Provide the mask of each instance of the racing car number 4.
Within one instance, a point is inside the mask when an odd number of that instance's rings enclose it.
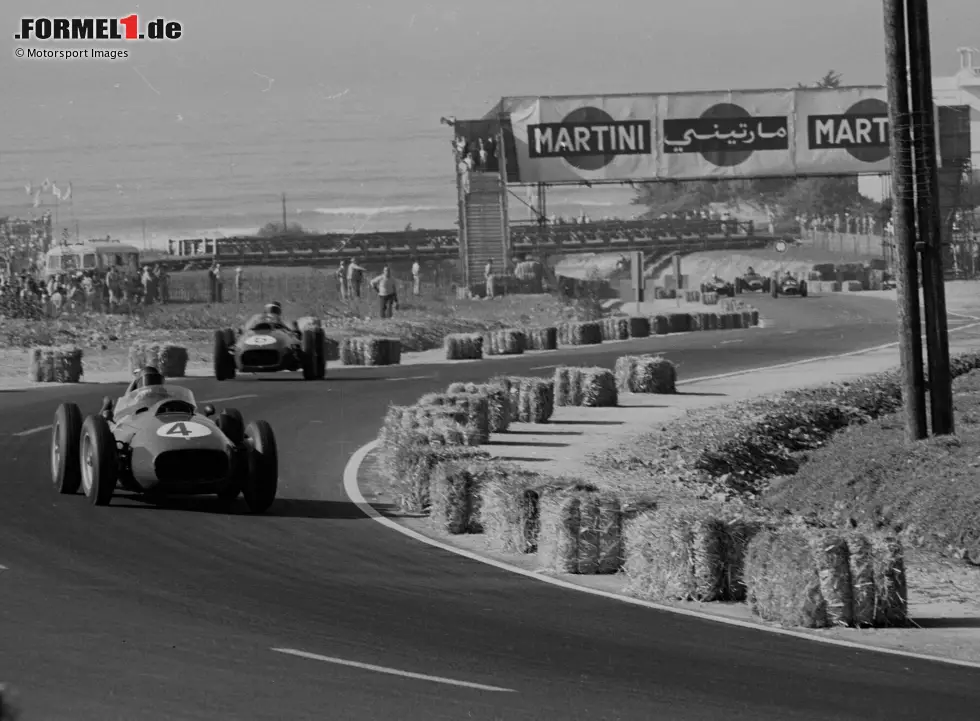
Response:
[[[275,344],[275,340],[272,336],[259,335],[249,337],[245,341],[245,345],[256,346],[265,346]]]
[[[210,430],[202,424],[190,421],[178,421],[162,425],[157,431],[157,435],[163,437],[192,438],[207,436],[211,434]]]

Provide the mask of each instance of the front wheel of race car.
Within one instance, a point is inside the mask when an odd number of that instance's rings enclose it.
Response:
[[[316,378],[320,380],[326,378],[327,364],[327,340],[323,329],[318,327],[315,331],[316,335],[317,356],[316,363]]]
[[[102,416],[92,415],[87,418],[82,427],[80,446],[81,484],[85,494],[93,505],[106,506],[110,504],[117,482],[117,458],[116,443],[108,423]]]
[[[79,445],[83,421],[79,407],[73,403],[62,403],[56,411],[51,435],[51,467],[52,481],[56,491],[60,494],[76,494],[81,483],[81,470],[79,458]]]
[[[235,361],[232,355],[232,343],[228,337],[233,335],[229,328],[215,331],[213,360],[215,379],[221,381],[234,379],[236,374]]]
[[[804,298],[807,297],[808,293],[807,283],[805,281],[801,281],[799,285],[799,295]]]
[[[317,370],[318,356],[322,353],[322,349],[318,347],[318,336],[315,331],[309,329],[302,332],[302,370],[304,380],[317,380]]]
[[[227,485],[219,489],[217,493],[220,500],[230,503],[236,500],[242,490],[242,478],[248,467],[241,455],[245,445],[245,426],[242,414],[236,409],[230,408],[224,410],[220,413],[216,422],[217,427],[236,448],[234,457],[237,467],[233,468]]]
[[[278,490],[278,457],[276,441],[271,427],[266,421],[258,420],[250,423],[245,430],[248,467],[242,490],[245,501],[252,513],[258,514],[266,512],[274,501]]]

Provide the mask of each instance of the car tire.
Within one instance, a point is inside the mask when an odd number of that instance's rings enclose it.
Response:
[[[742,280],[740,277],[736,277],[734,284],[734,290],[735,294],[741,294],[744,289],[742,284]]]
[[[771,287],[771,279],[763,279],[762,288],[762,293],[770,293]]]
[[[317,328],[315,332],[316,336],[316,350],[317,354],[316,361],[316,378],[320,380],[326,378],[327,366],[326,337],[323,328]]]
[[[231,345],[228,341],[229,329],[215,331],[214,342],[214,355],[213,360],[215,379],[221,381],[234,379],[236,374],[235,363],[234,359],[231,353]]]
[[[243,485],[243,495],[251,513],[260,514],[268,510],[275,500],[278,488],[278,457],[276,441],[271,427],[266,421],[257,420],[248,424],[245,432],[248,464],[248,468]]]
[[[79,407],[73,403],[61,403],[56,411],[52,428],[51,445],[51,472],[53,485],[59,494],[69,495],[76,494],[81,484],[81,474],[79,446],[83,420]]]
[[[317,334],[312,330],[305,330],[302,334],[302,371],[304,380],[315,380],[317,377]]]
[[[83,490],[91,503],[97,506],[106,506],[110,504],[118,479],[116,442],[107,421],[99,415],[92,415],[85,420],[81,433],[79,452]]]
[[[242,491],[243,477],[247,471],[247,463],[243,455],[245,451],[245,424],[241,412],[236,409],[230,408],[222,411],[219,415],[216,424],[220,430],[236,447],[235,459],[236,467],[232,469],[231,477],[228,484],[217,491],[218,498],[227,503],[235,501]]]
[[[800,297],[806,298],[808,294],[808,290],[806,281],[801,281],[799,287],[799,293]]]

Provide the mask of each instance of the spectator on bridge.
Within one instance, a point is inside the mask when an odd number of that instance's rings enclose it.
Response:
[[[413,281],[413,295],[418,297],[421,293],[421,267],[417,258],[413,260],[413,264],[411,270]]]
[[[481,138],[478,142],[478,166],[481,171],[486,171],[488,168],[488,153],[483,139]]]
[[[335,274],[338,288],[338,292],[342,300],[347,300],[349,296],[349,291],[347,283],[347,262],[345,259],[341,259]]]
[[[495,280],[493,259],[489,259],[485,267],[485,272],[486,298],[491,300],[495,297],[494,292],[494,280]]]
[[[359,265],[357,259],[355,258],[351,260],[347,270],[347,277],[348,291],[351,298],[361,298],[361,290],[364,274],[367,270]]]
[[[244,283],[244,278],[243,276],[244,270],[242,266],[236,266],[234,281],[235,286],[236,300],[238,304],[243,303]]]
[[[371,286],[375,289],[378,294],[380,302],[380,318],[392,318],[392,309],[397,306],[397,290],[395,281],[391,276],[389,266],[385,265],[382,271],[382,274],[374,278],[371,282]]]

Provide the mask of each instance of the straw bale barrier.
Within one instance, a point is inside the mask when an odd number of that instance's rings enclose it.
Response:
[[[836,281],[808,281],[808,288],[811,292],[822,293],[832,293],[841,291],[841,284]]]
[[[741,319],[739,327],[743,328],[747,328],[752,327],[752,314],[751,310],[741,310],[740,313]]]
[[[732,314],[728,313],[717,313],[718,321],[718,330],[728,330],[733,328],[732,321]]]
[[[686,290],[684,297],[686,302],[691,303],[696,303],[701,301],[702,295],[699,290]]]
[[[82,348],[70,345],[61,346],[39,346],[31,349],[31,359],[28,374],[29,379],[36,382],[59,383],[79,383],[84,373]]]
[[[574,489],[549,491],[539,495],[538,561],[543,569],[555,572],[588,575],[617,573],[622,565],[622,525],[623,511],[620,499],[608,493],[602,493],[580,484]]]
[[[181,378],[185,376],[188,359],[188,353],[185,347],[171,344],[151,343],[133,343],[128,352],[130,369],[134,373],[138,372],[147,367],[153,367],[160,371],[166,378]]]
[[[542,328],[532,328],[524,330],[526,342],[526,349],[539,351],[548,350],[555,350],[558,346],[558,327],[544,327]]]
[[[478,393],[431,393],[423,396],[418,400],[417,405],[421,407],[432,406],[447,408],[464,413],[465,419],[463,424],[473,429],[475,436],[475,442],[480,445],[486,444],[489,440],[490,431],[489,400],[486,395]]]
[[[697,312],[689,314],[690,324],[689,330],[693,332],[704,330],[703,321],[704,313]]]
[[[482,527],[487,549],[505,553],[528,554],[537,552],[539,527],[539,499],[546,482],[544,478],[530,471],[496,461],[492,466],[488,465],[480,484],[480,503],[479,522]]]
[[[477,469],[479,462],[472,459],[452,459],[441,461],[436,464],[431,473],[429,480],[430,505],[429,512],[430,523],[439,530],[452,535],[482,532],[479,517],[479,493],[480,477]]]
[[[744,600],[747,594],[743,576],[746,550],[749,541],[761,528],[759,521],[736,517],[725,517],[719,510],[701,506],[678,506],[647,511],[636,516],[624,525],[624,570],[627,580],[625,591],[629,595],[654,601],[675,600],[708,602]]]
[[[511,422],[517,422],[539,424],[546,423],[553,415],[555,403],[554,398],[554,387],[552,381],[535,377],[500,376],[490,380],[490,384],[503,386],[509,394],[511,405]]]
[[[624,316],[606,317],[600,321],[602,337],[602,341],[613,341],[629,339],[630,335],[629,319]]]
[[[642,338],[649,337],[651,333],[650,319],[643,316],[630,316],[628,319],[628,333],[630,338]]]
[[[521,330],[513,329],[506,329],[502,330],[492,331],[484,335],[483,348],[485,355],[517,355],[525,353],[526,341],[524,334]]]
[[[835,626],[898,626],[907,624],[908,616],[903,551],[897,539],[877,533],[871,535],[795,526],[762,530],[749,542],[744,571],[751,610],[765,620],[776,621],[783,625],[816,628]]]
[[[599,322],[589,321],[584,322],[573,322],[560,324],[558,327],[558,343],[564,345],[589,345],[600,344],[602,341],[602,330]]]
[[[849,280],[841,282],[841,288],[843,292],[856,292],[863,291],[864,287],[862,282],[857,280]]]
[[[668,324],[668,333],[679,333],[690,332],[691,330],[692,323],[690,315],[685,313],[679,313],[668,316],[669,319]]]
[[[400,339],[374,336],[358,336],[344,339],[340,349],[341,360],[345,365],[354,366],[383,366],[400,364],[401,356],[401,344]]]
[[[637,355],[635,356],[624,356],[617,358],[614,370],[617,389],[620,393],[628,392],[633,393],[667,394],[676,393],[676,365],[661,356],[651,355]]]
[[[481,334],[473,333],[459,333],[446,335],[443,342],[447,360],[477,360],[483,358],[483,349],[484,339]]]
[[[651,335],[664,335],[670,333],[670,320],[668,315],[657,315],[649,318],[651,329]]]
[[[705,305],[717,305],[719,301],[718,293],[712,292],[704,292],[701,297],[701,302]]]
[[[324,358],[328,361],[340,361],[340,350],[341,344],[339,340],[326,335],[323,337],[324,343]]]
[[[485,397],[488,405],[489,431],[493,433],[507,432],[512,416],[510,391],[502,385],[490,383],[481,384],[456,382],[451,384],[447,389],[447,394],[475,394]]]
[[[604,368],[592,367],[559,366],[555,371],[553,384],[555,396],[555,404],[559,406],[573,406],[606,407],[618,405],[618,392],[614,372]]]

